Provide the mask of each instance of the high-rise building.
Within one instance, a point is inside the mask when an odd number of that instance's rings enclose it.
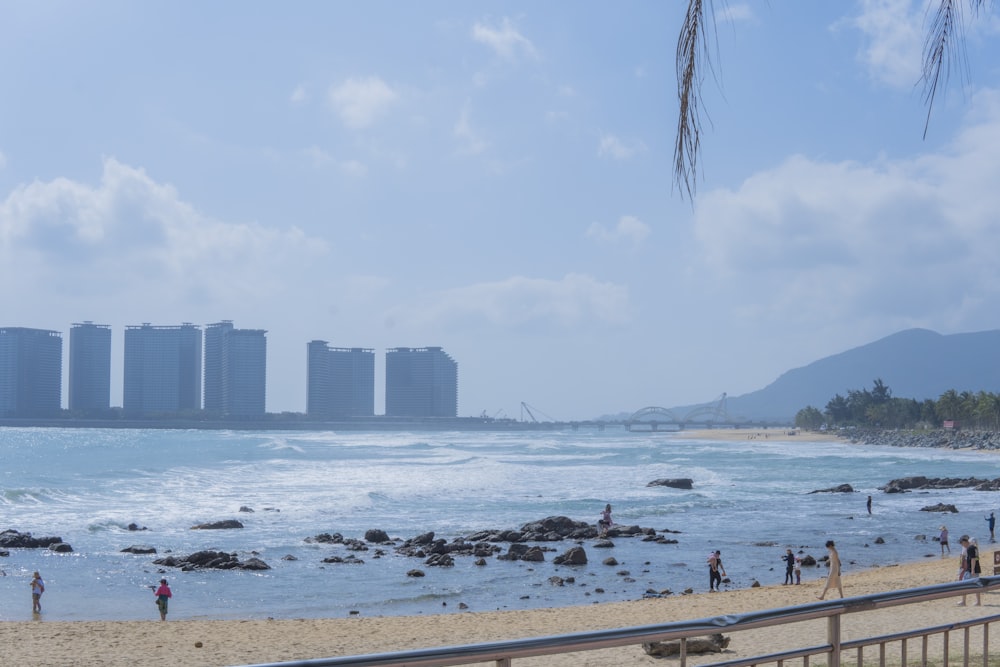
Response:
[[[228,320],[206,326],[204,334],[204,410],[211,414],[228,417],[263,417],[265,413],[266,393],[266,330],[234,329],[232,322]]]
[[[201,410],[202,333],[200,327],[187,323],[177,326],[153,326],[146,323],[139,326],[126,326],[124,341],[123,411],[128,415],[145,415],[172,414]]]
[[[68,406],[70,411],[85,413],[97,413],[108,410],[110,406],[111,364],[111,326],[95,324],[89,321],[72,325],[69,341],[69,367]]]
[[[44,417],[57,415],[61,407],[62,360],[62,333],[54,331],[16,327],[0,327],[0,416],[17,417]]]
[[[420,348],[394,348],[386,350],[385,363],[385,415],[407,417],[457,417],[457,363],[439,347]]]
[[[314,340],[307,344],[307,414],[314,419],[338,419],[374,416],[374,350],[365,348],[331,348],[326,341]]]

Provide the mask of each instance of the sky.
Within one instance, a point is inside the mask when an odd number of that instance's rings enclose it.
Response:
[[[376,351],[376,414],[384,411],[384,353],[387,348],[441,346],[459,363],[459,416],[525,417],[522,401],[541,419],[569,420],[717,400],[762,388],[790,369],[915,326],[945,334],[997,329],[1000,293],[1000,11],[965,12],[962,48],[924,133],[927,109],[919,80],[929,15],[926,0],[715,2],[696,194],[689,200],[672,180],[678,100],[674,50],[686,3],[628,0],[354,2],[0,1],[0,324],[62,331],[66,366],[71,323],[91,321],[113,327],[112,405],[120,405],[124,326],[232,321],[237,328],[268,330],[267,410],[273,412],[306,410],[306,344],[313,339]]]

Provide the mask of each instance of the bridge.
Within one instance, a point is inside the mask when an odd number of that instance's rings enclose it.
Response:
[[[695,406],[682,415],[666,408],[652,406],[643,408],[633,413],[624,423],[626,430],[633,431],[683,430],[689,428],[733,428],[748,424],[747,420],[737,419],[730,415],[727,409],[727,394],[723,393],[712,402]]]

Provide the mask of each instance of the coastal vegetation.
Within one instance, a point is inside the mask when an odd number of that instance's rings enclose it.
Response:
[[[796,427],[813,430],[825,428],[853,427],[887,429],[924,429],[943,428],[948,422],[953,427],[983,430],[1000,430],[1000,394],[983,391],[973,392],[950,389],[942,393],[937,400],[894,397],[890,388],[880,379],[876,379],[871,389],[848,389],[846,397],[838,393],[829,400],[822,411],[814,406],[803,407],[795,416]]]

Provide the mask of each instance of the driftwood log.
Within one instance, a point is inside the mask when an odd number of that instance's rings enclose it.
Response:
[[[715,653],[720,653],[729,646],[730,637],[724,637],[720,632],[704,637],[687,639],[686,654]],[[680,640],[667,642],[643,642],[643,648],[646,654],[655,657],[664,657],[680,655]]]

